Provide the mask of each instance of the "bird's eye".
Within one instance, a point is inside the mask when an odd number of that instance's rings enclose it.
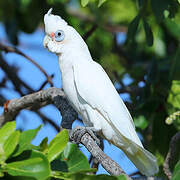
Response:
[[[57,30],[55,33],[55,39],[58,43],[59,42],[63,41],[65,36],[63,31],[61,30]]]

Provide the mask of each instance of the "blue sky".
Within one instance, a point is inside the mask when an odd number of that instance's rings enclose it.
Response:
[[[40,65],[44,68],[49,75],[54,74],[53,82],[55,87],[61,88],[61,76],[57,59],[56,55],[49,52],[43,47],[43,41],[44,33],[42,29],[38,29],[37,31],[32,34],[28,34],[22,33],[19,34],[19,38],[20,42],[18,48],[27,55],[36,61]],[[19,69],[19,76],[30,85],[34,90],[38,90],[42,83],[46,79],[44,75],[32,64],[22,57],[13,53],[9,53],[7,54],[3,53],[3,55],[10,65],[11,64],[16,65]],[[120,164],[120,165],[128,174],[136,171],[135,167],[128,159],[121,150],[112,145],[105,141],[105,150],[104,148],[105,153],[113,159]],[[34,113],[23,109],[19,115],[16,120],[17,128],[21,128],[25,130],[35,128],[39,126],[42,122],[40,118]],[[50,126],[46,123],[40,131],[37,136],[32,143],[38,145],[44,137],[48,137],[49,141],[56,135],[56,131]],[[51,105],[42,108],[41,111],[49,117],[58,125],[60,124],[61,118],[59,111]],[[6,95],[7,99],[20,98],[19,94],[15,93],[13,90],[1,89],[0,94]],[[3,43],[8,44],[8,40],[3,27],[0,23],[0,41]],[[123,80],[125,84],[130,84],[131,80],[127,75]],[[81,150],[88,156],[90,155],[88,151],[81,145]],[[107,172],[100,166],[98,173],[103,173],[107,174]],[[126,99],[129,97],[128,94],[121,94],[122,99]],[[0,68],[0,81],[4,74]],[[121,37],[119,37],[119,41],[122,42],[124,41],[124,35]],[[8,87],[12,87],[12,83],[8,83]],[[4,111],[0,108],[0,114]],[[73,125],[73,127],[77,125],[77,121]],[[48,84],[45,88],[49,88]]]

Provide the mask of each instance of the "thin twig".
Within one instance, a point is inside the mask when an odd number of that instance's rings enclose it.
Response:
[[[40,87],[38,91],[42,90],[46,85],[48,82],[48,80],[45,80]],[[54,74],[50,75],[51,79],[52,80],[54,76]]]
[[[90,30],[86,32],[83,36],[84,41],[88,41],[87,40],[93,33],[97,28],[98,27],[95,23],[90,29]]]
[[[28,56],[15,47],[11,47],[3,44],[1,42],[0,45],[0,50],[5,51],[7,53],[11,52],[14,53],[18,54],[24,57],[33,64],[44,74],[47,79],[47,80],[51,86],[52,88],[53,84],[51,78],[46,72],[38,63]]]
[[[0,53],[0,66],[5,73],[9,80],[11,80],[17,92],[20,93],[21,97],[22,95],[23,97],[24,93],[22,90],[22,85],[27,91],[27,93],[33,93],[34,91],[29,85],[20,78],[16,72],[14,67],[10,65],[5,61],[1,55]]]
[[[60,130],[60,129],[58,125],[52,120],[46,116],[46,115],[42,113],[38,110],[36,111],[35,111],[43,121],[45,125],[47,123],[49,123],[53,128],[54,126],[54,128],[58,133]]]
[[[170,163],[172,162],[177,151],[177,148],[176,148],[178,144],[178,141],[180,141],[180,132],[177,132],[171,139],[169,147],[169,150],[163,165],[164,174],[165,173],[169,180],[172,178],[172,173],[170,169]]]

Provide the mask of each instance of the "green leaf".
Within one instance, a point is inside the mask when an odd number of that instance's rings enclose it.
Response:
[[[19,141],[20,133],[19,131],[16,131],[12,133],[5,142],[3,146],[3,147],[5,154],[7,160],[8,158],[14,151]]]
[[[89,175],[81,173],[75,173],[73,174],[68,178],[77,180],[81,179],[79,180],[125,180],[127,179],[123,176],[119,177],[107,175],[102,175],[104,174],[100,175]]]
[[[41,152],[46,153],[48,150],[48,137],[45,137],[40,144],[40,151],[43,151]]]
[[[55,138],[49,143],[48,152],[48,160],[51,162],[52,161],[59,156],[59,154],[63,151],[67,144],[69,139],[68,131],[64,129],[65,130],[63,130],[55,136]]]
[[[127,39],[129,41],[130,41],[134,40],[137,30],[140,20],[140,15],[138,14],[132,21],[129,26],[128,28]]]
[[[99,0],[98,4],[98,8],[99,7],[106,1],[108,0]]]
[[[9,137],[15,130],[15,125],[16,127],[15,121],[11,121],[13,122],[9,122],[4,125],[0,130],[0,163],[4,162],[6,160],[6,156],[4,150],[4,148],[3,147],[5,142]]]
[[[52,173],[52,177],[54,177],[58,179],[66,179],[81,180],[126,180],[126,177],[123,175],[117,176],[113,176],[101,174],[102,175],[88,175],[86,171],[82,172],[69,173],[65,173],[58,171],[53,171]]]
[[[168,99],[168,103],[170,104],[175,108],[180,109],[180,81],[176,80],[173,80],[172,83],[171,88]]]
[[[4,144],[4,143],[9,136],[15,131],[16,125],[15,121],[11,121],[13,122],[7,122],[0,130],[0,145]]]
[[[180,24],[175,22],[175,21],[169,18],[168,18],[166,19],[165,19],[164,23],[169,32],[176,38],[179,39],[180,37]]]
[[[4,175],[4,174],[1,170],[0,168],[0,177],[3,177]]]
[[[123,175],[121,175],[116,178],[119,180],[126,180],[126,177]]]
[[[148,23],[147,23],[145,19],[143,19],[143,24],[145,32],[146,38],[146,39],[148,46],[152,46],[153,44],[153,34],[151,28]]]
[[[136,127],[142,129],[142,130],[146,128],[148,126],[148,122],[145,117],[141,115],[141,116],[136,117],[138,118],[134,118],[134,123]]]
[[[42,125],[41,125],[35,129],[32,129],[22,132],[19,139],[19,145],[17,150],[13,156],[16,156],[20,154],[25,150],[31,150],[33,146],[31,143],[31,142],[36,136],[39,130],[41,129]]]
[[[20,161],[9,163],[5,166],[5,169],[10,175],[15,176],[27,176],[36,178],[38,180],[44,180],[50,176],[50,171],[51,173],[49,162],[45,155],[42,153],[35,150],[32,150],[32,152],[30,156],[27,160]]]
[[[90,168],[88,160],[86,156],[78,149],[77,145],[72,143],[68,143],[66,147],[60,157],[61,162],[63,162],[65,167],[63,168],[66,168],[66,171],[71,172],[77,172],[81,170],[89,170]]]
[[[89,2],[89,0],[81,0],[81,4],[84,8]]]
[[[180,44],[177,49],[174,57],[173,58],[172,64],[170,68],[169,82],[170,81],[175,80],[180,80],[180,70],[179,72],[180,66],[180,60],[179,62],[180,56]]]
[[[172,179],[170,180],[179,180],[180,178],[180,160],[179,160],[175,167],[173,172]]]
[[[68,179],[66,178],[71,179],[75,179],[71,177],[77,174],[77,173],[80,174],[86,174],[91,172],[95,172],[98,170],[96,169],[90,168],[92,169],[78,171],[78,172],[69,173],[69,172],[56,171],[52,171],[51,174],[52,177],[60,179]]]
[[[151,0],[151,6],[154,13],[156,17],[159,21],[162,21],[164,18],[164,12],[166,9],[167,11],[171,3],[171,0],[157,0],[159,1],[155,0]]]

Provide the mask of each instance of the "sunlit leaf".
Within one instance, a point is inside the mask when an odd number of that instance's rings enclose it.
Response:
[[[84,8],[89,2],[89,0],[81,0],[81,4]]]
[[[123,176],[115,177],[116,176],[104,175],[88,175],[80,173],[76,173],[72,175],[69,177],[76,180],[80,180],[78,179],[83,180],[98,180],[96,179],[101,180],[125,180],[127,179]]]
[[[108,0],[99,0],[98,4],[98,8],[99,7],[106,1]]]
[[[14,176],[27,176],[36,178],[38,180],[44,180],[48,177],[50,176],[50,167],[48,159],[47,159],[43,153],[33,150],[30,157],[28,159],[20,161],[9,163],[5,166],[6,171],[11,175]]]
[[[41,129],[42,125],[41,125],[35,129],[32,129],[22,132],[19,139],[19,145],[17,150],[13,156],[16,156],[22,153],[24,150],[28,150],[32,149],[33,145],[32,146],[31,142],[36,136],[40,129]]]
[[[15,131],[16,125],[15,121],[11,121],[13,122],[7,122],[0,130],[0,144],[3,144],[6,140],[6,138],[7,140],[9,136]]]
[[[134,118],[134,123],[136,127],[142,129],[142,130],[146,128],[148,126],[148,122],[145,117],[141,115],[141,116],[136,117],[138,118]]]
[[[6,160],[6,157],[5,152],[3,147],[5,142],[11,135],[15,130],[16,125],[15,121],[11,121],[13,122],[7,122],[2,128],[1,126],[0,133],[0,162],[2,162]]]
[[[81,180],[126,180],[126,177],[123,175],[117,176],[103,175],[105,174],[101,175],[89,175],[84,172],[69,173],[65,173],[61,172],[57,171],[59,172],[53,172],[53,177],[54,177],[58,179],[66,179]]]
[[[55,138],[49,143],[48,152],[48,160],[51,162],[52,161],[63,151],[67,144],[69,139],[68,131],[64,129],[65,130],[63,130],[55,136]]]
[[[168,99],[168,103],[169,103],[175,108],[176,108],[180,109],[180,81],[175,80],[173,81],[172,82],[171,88]]]
[[[105,14],[107,18],[105,22],[107,22],[107,19],[111,19],[113,23],[119,24],[120,23],[130,23],[135,16],[136,16],[138,12],[137,7],[135,2],[131,0],[121,0],[121,1],[117,3],[117,0],[107,0],[104,5],[99,9],[102,10],[101,14]],[[104,13],[104,9],[105,7],[105,12],[107,13]]]
[[[6,159],[13,153],[19,141],[20,133],[19,131],[16,131],[12,133],[5,142],[3,146],[4,151],[5,153]]]
[[[121,175],[116,178],[119,180],[126,180],[127,178],[123,175]]]
[[[84,170],[80,170],[77,172],[68,172],[56,171],[52,171],[51,175],[53,175],[51,176],[59,179],[65,179],[69,178],[70,179],[74,179],[74,175],[79,174],[86,174],[86,176],[88,172],[89,173],[96,172],[98,170],[96,169],[91,168],[91,169]]]

